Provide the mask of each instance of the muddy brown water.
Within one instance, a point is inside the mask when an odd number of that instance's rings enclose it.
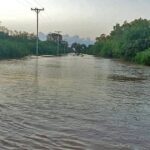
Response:
[[[150,68],[143,66],[131,64],[127,64],[114,60],[98,58],[86,55],[84,57],[74,56],[70,55],[61,57],[39,57],[38,61],[33,57],[22,60],[11,60],[0,61],[0,149],[5,150],[149,150],[150,148]]]

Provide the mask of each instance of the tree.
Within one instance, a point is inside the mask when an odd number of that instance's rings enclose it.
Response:
[[[109,35],[102,34],[101,36],[96,38],[96,42],[95,43],[92,47],[88,48],[88,52],[86,53],[108,57],[116,57],[123,58],[134,61],[137,54],[138,53],[142,52],[149,48],[150,48],[150,21],[145,19],[139,18],[129,23],[126,21],[122,24],[124,25],[116,24],[113,28],[113,29]],[[145,53],[143,55],[143,53],[140,55],[138,55],[138,59],[141,55],[142,57]],[[149,57],[146,58],[149,59]]]

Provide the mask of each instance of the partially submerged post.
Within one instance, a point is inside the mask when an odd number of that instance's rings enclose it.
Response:
[[[58,34],[57,41],[57,57],[59,54],[59,48],[60,42],[59,44],[60,40],[60,36],[59,36],[61,32],[62,31],[54,31]]]

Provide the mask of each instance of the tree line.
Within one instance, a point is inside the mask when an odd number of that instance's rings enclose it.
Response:
[[[126,21],[122,24],[124,25],[116,24],[113,28],[113,29],[109,35],[107,35],[103,34],[96,38],[96,41],[94,45],[90,45],[86,50],[86,53],[89,54],[106,57],[113,58],[121,58],[138,63],[146,65],[150,65],[150,20],[139,18],[141,19],[137,19],[129,23]]]
[[[32,33],[17,31],[8,30],[6,27],[2,26],[0,26],[0,59],[18,58],[24,57],[30,55],[35,55],[36,53],[36,36]],[[51,41],[39,41],[39,55],[57,55],[57,49],[58,47],[57,42]],[[68,46],[67,46],[62,43],[60,43],[59,46],[59,54],[69,53],[68,52]]]

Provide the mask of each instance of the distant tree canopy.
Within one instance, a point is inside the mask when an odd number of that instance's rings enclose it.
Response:
[[[101,34],[98,38],[97,36],[96,41],[94,45],[89,45],[87,48],[85,44],[74,43],[72,44],[71,49],[78,54],[83,53],[112,58],[121,58],[125,59],[146,65],[150,65],[150,21],[146,19],[141,19],[141,18],[133,21],[129,23],[126,21],[122,24],[124,25],[116,24],[113,28],[113,29],[109,35]],[[5,26],[0,26],[0,57],[1,59],[8,58],[18,58],[23,57],[29,55],[34,55],[36,51],[36,48],[35,44],[36,40],[36,36],[32,33],[8,30]],[[39,54],[42,55],[57,55],[58,41],[54,41],[48,40],[46,41],[39,41]],[[64,41],[63,41],[59,43],[59,54],[67,53],[70,52],[70,48],[68,48],[68,43]]]
[[[82,53],[86,53],[87,47],[85,44],[73,43],[71,46],[71,48],[74,52],[78,54]]]
[[[2,26],[0,26],[0,59],[11,58],[18,58],[23,57],[29,55],[34,55],[36,51],[36,36],[32,33],[17,31],[8,30],[6,27]],[[57,53],[57,49],[58,47],[57,42],[51,41],[39,41],[39,54],[42,55],[56,55]],[[67,42],[63,43],[60,43],[59,46],[59,54],[67,53],[68,51],[68,46]]]
[[[87,53],[90,54],[107,57],[124,58],[128,60],[134,61],[140,63],[147,65],[150,65],[150,50],[149,52],[150,44],[150,21],[145,19],[140,19],[142,18],[138,19],[137,19],[129,23],[126,21],[122,24],[124,25],[116,24],[113,28],[113,29],[109,35],[102,34],[101,36],[96,38],[96,41],[94,45],[92,47],[91,44],[88,48]]]

